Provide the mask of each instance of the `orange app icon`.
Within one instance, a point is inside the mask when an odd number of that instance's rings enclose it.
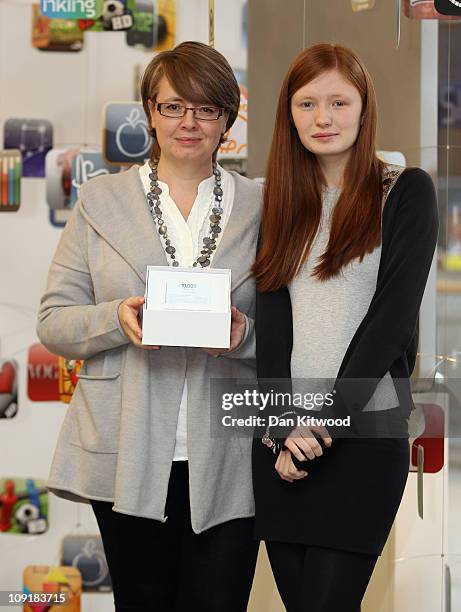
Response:
[[[58,360],[59,374],[59,392],[60,400],[65,403],[70,403],[73,394],[78,381],[78,374],[83,364],[83,360],[70,360],[60,356]]]
[[[80,612],[80,608],[82,585],[81,572],[75,567],[39,565],[25,567],[23,574],[23,595],[28,596],[23,607],[24,612],[42,612],[50,610],[54,612]]]

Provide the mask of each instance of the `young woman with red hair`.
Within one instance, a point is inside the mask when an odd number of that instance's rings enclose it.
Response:
[[[409,465],[408,418],[412,405],[409,377],[415,365],[418,314],[437,239],[438,223],[436,199],[432,179],[422,170],[384,164],[376,155],[377,102],[371,78],[361,60],[350,50],[339,45],[319,44],[303,51],[293,62],[282,85],[267,172],[263,216],[257,258],[253,268],[257,284],[256,332],[258,377],[262,386],[294,388],[296,378],[307,390],[310,382],[331,380],[334,390],[330,407],[326,401],[320,415],[351,418],[350,429],[299,426],[279,436],[268,428],[254,441],[253,462],[257,536],[265,540],[278,588],[288,611],[357,612],[377,559],[387,539],[405,487]],[[287,412],[297,424],[299,415],[320,416],[292,406]]]

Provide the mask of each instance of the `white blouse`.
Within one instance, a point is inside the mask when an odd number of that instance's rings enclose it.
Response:
[[[208,218],[214,205],[214,174],[199,184],[196,198],[186,221],[169,193],[168,184],[158,181],[159,185],[162,190],[160,200],[163,218],[168,228],[168,236],[176,250],[176,259],[181,267],[191,267],[203,248],[203,237],[209,235],[210,222]],[[183,391],[180,406],[177,427],[174,460],[187,460],[187,380],[185,376],[183,383]],[[222,207],[223,211],[220,224],[222,230],[217,239],[218,244],[225,230],[233,206],[235,187],[234,179],[231,174],[218,165],[221,175],[221,184],[223,192]],[[149,177],[150,169],[147,161],[139,170],[145,193],[150,192],[150,181]],[[173,260],[167,255],[169,266]],[[158,232],[157,226],[153,226],[153,231]]]

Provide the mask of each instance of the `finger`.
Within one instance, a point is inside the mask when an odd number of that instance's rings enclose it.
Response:
[[[139,338],[130,330],[126,330],[126,334],[129,339],[136,347],[141,348],[142,346],[142,344]]]
[[[281,457],[282,453],[279,453],[279,454],[276,461],[275,465],[275,469],[278,471],[280,465]]]
[[[276,470],[278,474],[281,479],[289,482],[293,482],[293,479],[292,479],[285,475],[286,474],[279,469]]]
[[[299,438],[297,439],[289,438],[285,441],[285,445],[296,458],[300,461],[306,461],[306,457],[300,449],[298,445],[299,444],[298,440],[303,440]],[[309,447],[308,452],[313,453],[311,452]],[[311,457],[314,458],[314,456]]]
[[[311,458],[319,457],[323,455],[323,450],[317,439],[314,437],[310,438],[303,438],[304,444],[308,446],[310,450],[314,455],[315,456]]]
[[[142,338],[142,330],[139,324],[138,318],[136,314],[132,309],[128,308],[123,308],[121,314],[121,319],[122,325],[132,333],[138,337],[138,338]]]
[[[307,472],[303,470],[298,470],[294,464],[292,460],[291,456],[288,456],[286,464],[284,466],[284,474],[289,478],[295,480],[299,480],[307,476]]]
[[[142,330],[138,323],[137,318],[132,316],[128,316],[124,321],[126,327],[131,334],[135,336],[138,340],[142,340]]]
[[[316,443],[315,438],[296,437],[298,438],[291,437],[287,439],[292,443],[290,449],[295,456],[299,460],[304,460],[299,457],[299,452],[302,457],[306,457],[311,460],[323,453],[320,446],[317,441]],[[314,450],[315,444],[320,451],[320,454],[316,454]],[[292,450],[293,445],[296,451]],[[289,445],[285,442],[286,446]]]
[[[140,338],[138,334],[129,327],[124,325],[124,330],[126,335],[129,339],[136,347],[145,349],[150,350],[159,350],[161,347],[157,345],[143,345]]]
[[[124,301],[121,305],[121,306],[125,305],[131,308],[139,309],[144,303],[145,299],[144,296],[131,296],[125,300]]]
[[[298,438],[293,438],[294,442],[309,459],[314,459],[318,456],[322,456],[323,452],[320,445],[314,437],[302,437]]]
[[[285,451],[283,456],[281,460],[280,470],[284,477],[295,480],[298,472],[299,472],[296,467],[293,463],[290,451]]]
[[[331,446],[333,441],[328,431],[325,427],[321,426],[315,426],[311,428],[318,433],[320,435],[324,442],[326,446]]]
[[[286,454],[290,451],[281,451],[278,456],[277,459],[275,466],[277,470],[279,473],[283,470],[283,466]]]
[[[132,333],[131,334],[127,334],[132,343],[138,348],[141,348],[145,350],[160,350],[162,346],[154,345],[146,345],[142,344],[142,343],[138,336]]]
[[[315,437],[310,428],[305,427],[298,430],[294,430],[299,432],[302,438],[294,438],[295,442],[310,459],[314,459],[315,457],[319,457],[323,455],[323,450],[317,439]]]
[[[144,345],[136,335],[132,334],[130,338],[130,336],[128,336],[132,342],[137,348],[141,348],[145,350],[160,350],[162,346],[154,345]]]
[[[287,476],[281,466],[282,465],[282,461],[279,456],[280,461],[277,462],[275,468],[279,476],[283,479],[287,479]]]
[[[303,470],[298,470],[294,464],[290,455],[287,460],[286,469],[285,473],[287,474],[289,478],[291,478],[295,480],[298,480],[307,476],[307,471]]]
[[[245,318],[243,314],[237,307],[233,306],[231,307],[231,311],[232,319],[236,322],[244,322]]]

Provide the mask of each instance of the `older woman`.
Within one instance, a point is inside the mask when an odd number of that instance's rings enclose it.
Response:
[[[80,200],[64,231],[52,263],[39,314],[38,334],[44,345],[57,354],[86,360],[60,434],[48,483],[49,490],[64,498],[92,504],[101,533],[112,578],[116,611],[197,609],[223,612],[246,610],[258,548],[252,537],[254,507],[250,463],[250,440],[211,439],[209,379],[254,376],[254,284],[250,269],[254,258],[260,208],[260,189],[256,184],[216,164],[217,149],[237,116],[241,94],[231,69],[222,55],[205,44],[187,42],[156,56],[146,69],[141,86],[143,103],[153,135],[154,151],[150,162],[121,174],[93,179],[82,187]],[[142,346],[139,321],[147,264],[230,268],[232,272],[232,317],[230,349],[217,351],[197,348]]]

